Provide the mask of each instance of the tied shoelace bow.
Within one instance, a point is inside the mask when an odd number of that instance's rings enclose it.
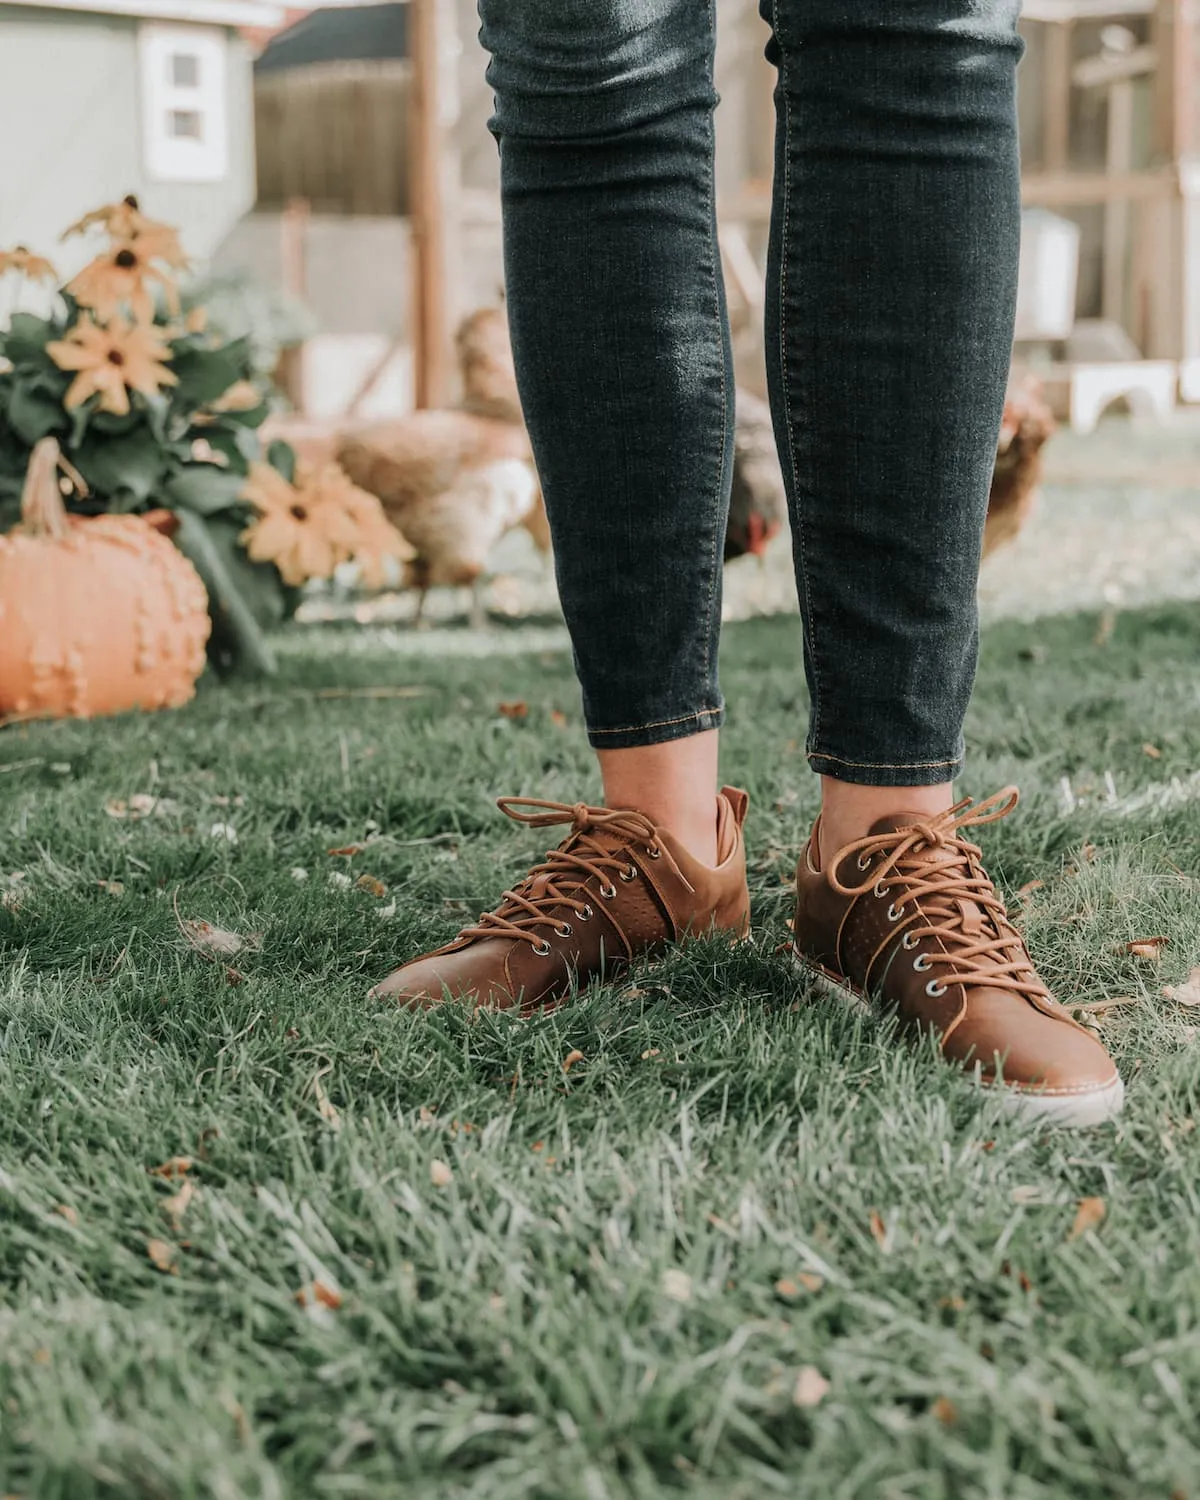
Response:
[[[508,817],[531,827],[546,827],[570,823],[574,831],[564,845],[550,851],[515,889],[504,891],[497,909],[483,914],[477,924],[461,929],[460,938],[510,938],[529,942],[540,956],[550,953],[550,945],[540,933],[548,927],[561,937],[571,937],[573,928],[563,921],[557,910],[569,906],[578,920],[587,922],[596,914],[589,902],[582,900],[589,880],[601,876],[598,895],[607,902],[618,894],[612,875],[629,882],[638,872],[627,856],[600,842],[595,834],[617,835],[625,844],[643,842],[650,858],[660,857],[655,826],[645,815],[632,810],[610,810],[581,803],[567,804],[516,797],[499,799],[498,806]]]
[[[934,819],[856,841],[840,851],[830,863],[829,882],[840,894],[857,898],[871,892],[880,898],[893,894],[887,917],[899,927],[902,948],[911,952],[924,939],[939,939],[950,951],[921,954],[913,964],[923,970],[938,965],[939,975],[926,986],[936,996],[953,984],[1013,990],[1035,1004],[1050,1001],[1050,992],[1035,973],[1023,942],[980,862],[982,850],[962,837],[964,829],[1001,820],[1013,811],[1020,795],[1015,787],[1007,787],[976,805],[966,798]],[[848,885],[839,880],[836,870],[854,855],[859,870],[870,872],[860,885]],[[929,857],[942,851],[943,858]]]

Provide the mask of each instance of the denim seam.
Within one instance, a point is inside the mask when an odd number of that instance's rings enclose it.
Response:
[[[948,760],[894,763],[866,762],[847,759],[818,750],[806,752],[807,760],[827,760],[846,766],[864,769],[891,770],[909,770],[932,769],[963,764],[964,757],[960,756]]]
[[[725,487],[729,420],[729,396],[726,366],[724,322],[722,311],[720,289],[720,251],[717,237],[715,167],[716,140],[715,135],[715,113],[710,110],[708,127],[710,160],[709,189],[710,244],[715,322],[721,346],[720,355],[721,398],[722,406],[721,452],[716,481],[716,490],[709,512],[712,519],[712,537],[708,594],[706,608],[706,625],[704,674],[706,682],[711,673],[714,629],[714,598],[722,564],[719,560],[717,517]],[[710,0],[709,10],[712,56],[715,60],[717,25],[716,0]],[[715,631],[719,633],[720,623],[715,622]]]
[[[722,710],[718,707],[700,709],[680,717],[609,729],[599,729],[588,726],[588,734],[593,736],[635,733],[660,727],[667,727],[711,716],[719,715]]]
[[[820,682],[811,591],[808,573],[807,547],[802,512],[796,454],[787,331],[788,307],[787,300],[790,260],[792,107],[788,85],[789,55],[780,38],[779,0],[772,0],[773,29],[779,49],[780,65],[780,91],[784,113],[783,208],[780,251],[779,288],[780,343],[779,356],[788,445],[788,458],[791,471],[796,544],[812,672],[809,737],[810,744],[818,734],[820,725]]]

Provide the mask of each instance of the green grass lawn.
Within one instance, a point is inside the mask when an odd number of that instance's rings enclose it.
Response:
[[[1068,1001],[1127,1000],[1098,1018],[1130,1085],[1117,1125],[1075,1134],[1014,1123],[964,1088],[937,1058],[807,992],[773,950],[786,936],[791,867],[814,810],[815,782],[805,767],[797,621],[761,620],[727,632],[725,775],[752,793],[749,835],[757,944],[738,951],[702,943],[543,1018],[398,1013],[364,995],[398,958],[445,939],[547,847],[494,810],[499,792],[572,800],[596,793],[566,652],[417,656],[331,627],[302,636],[268,687],[205,686],[193,706],[173,714],[8,729],[0,742],[0,1494],[40,1500],[353,1496],[565,1500],[681,1493],[735,1500],[769,1497],[1200,1497],[1200,1131],[1196,1131],[1200,1014],[1162,995],[1200,961],[1200,606],[1122,614],[1105,644],[1092,616],[987,631],[964,792],[1021,784],[1023,807],[982,839],[1047,977]],[[186,942],[179,923],[202,919],[244,936],[246,949],[215,962]],[[1071,1238],[1080,1200],[1104,1199],[1104,1221]],[[1125,952],[1129,939],[1168,936],[1157,964]],[[176,1155],[194,1159],[186,1179],[151,1172]],[[496,706],[519,698],[529,714],[510,720]],[[347,691],[406,686],[408,697]]]

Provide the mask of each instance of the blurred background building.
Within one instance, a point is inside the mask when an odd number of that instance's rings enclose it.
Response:
[[[408,0],[302,9],[249,0],[0,0],[0,241],[49,253],[62,226],[95,204],[135,190],[150,214],[178,223],[193,254],[214,274],[307,310],[309,336],[280,370],[296,407],[316,421],[391,413],[445,394],[445,346],[459,314],[498,297],[502,285],[496,150],[486,128],[491,105],[473,0]],[[1200,136],[1197,119],[1200,24],[1190,0],[1026,0],[1020,97],[1026,209],[1017,357],[1038,369],[1057,408],[1086,430],[1113,401],[1160,419],[1180,400],[1200,402]],[[720,0],[718,152],[722,239],[741,379],[761,389],[762,280],[773,134],[771,79],[756,0]]]

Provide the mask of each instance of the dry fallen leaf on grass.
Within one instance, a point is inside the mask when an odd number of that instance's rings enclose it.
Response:
[[[246,946],[246,940],[236,933],[216,926],[203,919],[190,919],[181,919],[179,924],[187,942],[194,950],[211,959],[231,957],[241,952]]]
[[[380,899],[387,894],[387,887],[384,882],[373,876],[365,873],[360,875],[354,883],[356,888]]]
[[[194,1164],[194,1159],[189,1156],[172,1156],[161,1164],[147,1169],[150,1175],[172,1179],[180,1177],[190,1171]]]
[[[563,1062],[562,1067],[564,1073],[569,1071],[574,1064],[584,1059],[584,1053],[578,1049],[574,1049],[568,1053]]]
[[[451,1168],[444,1160],[435,1159],[431,1162],[430,1171],[430,1180],[434,1186],[440,1188],[448,1186],[453,1180],[453,1173]]]
[[[54,1213],[61,1217],[69,1224],[74,1227],[78,1222],[78,1215],[74,1208],[66,1204],[59,1204],[54,1208]]]
[[[1081,1199],[1067,1240],[1074,1240],[1098,1226],[1106,1216],[1106,1203],[1103,1197],[1094,1196]]]
[[[1162,752],[1160,748],[1149,742],[1145,742],[1142,747],[1143,753],[1148,757],[1156,760],[1161,758]]]
[[[317,1073],[314,1077],[312,1087],[318,1110],[321,1116],[334,1131],[340,1130],[342,1125],[341,1115],[328,1097],[321,1083],[321,1077],[331,1069],[327,1068]]]
[[[1124,951],[1143,960],[1155,962],[1160,958],[1162,948],[1170,944],[1170,938],[1164,935],[1129,940],[1123,945]]]
[[[793,1404],[799,1408],[813,1408],[821,1402],[830,1389],[830,1383],[815,1366],[805,1365],[798,1371],[793,1392]]]
[[[684,1271],[677,1268],[668,1268],[662,1273],[661,1288],[664,1295],[671,1300],[681,1303],[690,1302],[692,1295],[692,1278]]]
[[[1046,883],[1040,879],[1033,879],[1020,886],[1017,893],[1022,898],[1030,894],[1035,890],[1043,888]]]
[[[160,1207],[162,1211],[171,1221],[173,1229],[178,1233],[182,1230],[183,1217],[197,1190],[191,1178],[185,1178],[179,1191],[162,1200]]]
[[[781,1297],[787,1300],[793,1300],[799,1297],[802,1292],[814,1293],[824,1287],[824,1278],[816,1273],[801,1271],[793,1278],[782,1278],[775,1283],[775,1291]]]
[[[1191,970],[1179,986],[1165,986],[1162,992],[1165,997],[1187,1007],[1200,1006],[1200,966]]]
[[[318,1306],[338,1311],[342,1304],[342,1295],[337,1288],[319,1279],[315,1279],[311,1284],[298,1290],[295,1294],[295,1299],[302,1307],[309,1308]]]
[[[937,1398],[932,1404],[930,1410],[935,1419],[945,1426],[952,1426],[957,1420],[957,1410],[953,1402],[943,1396]]]
[[[165,1273],[176,1274],[175,1260],[176,1252],[175,1247],[162,1239],[152,1238],[146,1241],[146,1251],[149,1258],[157,1270]]]
[[[116,880],[100,880],[95,883],[102,891],[111,896],[118,897],[124,894],[125,888],[123,882]]]
[[[500,715],[510,719],[525,719],[529,713],[528,704],[523,700],[508,702],[502,702],[497,705],[497,709]]]
[[[889,1253],[891,1248],[891,1235],[883,1219],[877,1211],[872,1210],[869,1221],[871,1235],[884,1253]]]
[[[558,728],[563,729],[567,727],[568,721],[566,714],[559,710],[555,709],[550,711],[549,717],[551,722]]]
[[[353,857],[365,851],[366,845],[362,844],[351,844],[342,847],[332,848],[326,851],[330,857]]]

